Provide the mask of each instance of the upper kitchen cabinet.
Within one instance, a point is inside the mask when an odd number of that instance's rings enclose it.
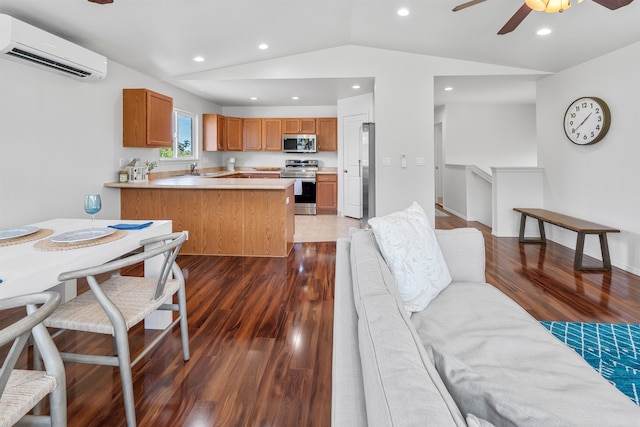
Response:
[[[317,143],[318,151],[337,151],[337,118],[317,118],[316,121]]]
[[[243,147],[245,151],[260,151],[262,148],[262,119],[258,118],[248,118],[243,120]]]
[[[286,119],[282,119],[282,134],[316,134],[316,122],[315,118],[288,118]]]
[[[239,118],[229,117],[225,117],[224,127],[224,131],[225,151],[243,151],[243,119]]]
[[[163,95],[146,89],[123,89],[123,147],[144,147],[151,148],[172,147],[172,122],[173,102],[172,98]]]
[[[203,151],[224,151],[225,149],[224,139],[225,121],[225,117],[218,114],[202,114],[203,128]]]
[[[279,119],[268,118],[264,118],[262,121],[262,150],[267,151],[282,151],[282,121]]]

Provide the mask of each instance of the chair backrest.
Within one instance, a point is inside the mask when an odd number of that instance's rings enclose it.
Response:
[[[0,397],[4,391],[8,380],[22,351],[30,336],[33,329],[44,321],[60,304],[60,294],[53,292],[42,292],[33,294],[0,300],[0,311],[21,307],[26,307],[25,316],[16,322],[0,330],[0,347],[13,342],[9,351],[3,362],[0,374]],[[42,304],[39,308],[36,306]]]
[[[165,285],[170,273],[172,273],[182,280],[182,273],[175,263],[175,260],[182,245],[186,239],[186,234],[181,232],[156,236],[139,242],[140,246],[145,248],[144,252],[132,255],[97,266],[63,273],[58,276],[58,280],[65,281],[85,277],[91,282],[92,281],[97,285],[95,277],[100,274],[114,271],[146,260],[160,255],[164,258],[158,274],[156,285],[152,300],[155,300],[163,294]]]

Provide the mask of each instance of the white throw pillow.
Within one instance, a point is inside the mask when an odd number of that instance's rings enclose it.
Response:
[[[422,311],[452,280],[451,276],[431,225],[425,212],[418,203],[414,202],[411,206],[403,211],[393,213],[383,217],[372,218],[368,221],[384,258],[390,269],[398,285],[400,295],[408,311],[413,312]]]

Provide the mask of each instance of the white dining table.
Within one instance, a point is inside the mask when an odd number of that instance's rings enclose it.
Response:
[[[130,252],[140,247],[139,242],[144,239],[172,232],[172,222],[168,220],[153,221],[150,226],[137,230],[126,230],[126,236],[111,242],[73,249],[48,251],[37,249],[34,241],[0,247],[0,299],[53,289],[63,293],[64,300],[73,297],[75,292],[75,283],[64,285],[57,279],[60,273],[98,265],[107,262]],[[101,228],[123,223],[134,224],[149,222],[138,220],[100,220],[63,218],[49,220],[29,225],[44,229],[53,229],[53,234],[42,239],[47,239],[65,232],[87,229],[95,227]],[[145,322],[147,328],[159,329],[160,325],[154,327],[152,322]],[[164,325],[164,320],[157,320]]]

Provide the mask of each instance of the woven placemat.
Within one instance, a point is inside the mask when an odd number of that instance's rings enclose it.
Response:
[[[67,243],[62,243],[52,242],[50,238],[37,242],[34,246],[36,249],[44,251],[57,251],[74,249],[97,245],[108,243],[118,240],[126,236],[128,232],[121,230],[116,230],[113,234],[100,238],[81,242]]]
[[[53,229],[41,229],[36,232],[25,236],[17,237],[0,241],[0,247],[14,245],[41,239],[50,235],[53,233]]]

